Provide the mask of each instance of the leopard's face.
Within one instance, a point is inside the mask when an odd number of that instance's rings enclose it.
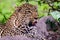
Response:
[[[28,24],[31,20],[33,23],[33,21],[38,19],[37,8],[38,7],[28,4],[24,4],[20,7],[19,8],[18,10],[17,8],[18,12],[17,15],[18,13],[18,18],[21,19],[21,17],[23,21],[24,19]]]
[[[32,11],[31,13],[32,13],[30,16],[29,22],[28,25],[31,26],[35,25],[35,22],[37,22],[38,16],[37,12]]]
[[[38,19],[38,15],[37,12],[33,11],[26,11],[26,15],[24,16],[27,16],[27,20],[32,21],[37,20]],[[28,12],[28,13],[27,14],[27,12]]]

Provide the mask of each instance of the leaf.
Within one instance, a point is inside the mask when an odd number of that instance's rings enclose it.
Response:
[[[58,21],[60,20],[58,20],[60,17],[60,12],[56,11],[54,11],[50,13],[53,17],[55,19]]]
[[[5,18],[4,17],[0,12],[0,22],[3,22],[1,21]]]
[[[42,2],[38,1],[38,5],[41,5],[41,3]]]

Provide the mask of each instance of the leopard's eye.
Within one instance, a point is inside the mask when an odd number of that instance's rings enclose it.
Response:
[[[30,14],[32,12],[30,10],[26,10],[25,12],[26,14]]]

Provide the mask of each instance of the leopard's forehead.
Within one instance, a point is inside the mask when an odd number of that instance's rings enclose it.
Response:
[[[29,12],[33,11],[31,12],[37,12],[37,7],[34,5],[28,4],[26,3],[24,4],[19,7],[17,7],[16,12],[21,13],[25,13],[27,11],[31,11]]]
[[[21,6],[22,7],[27,7],[36,8],[36,6],[34,5],[28,4],[26,3]]]

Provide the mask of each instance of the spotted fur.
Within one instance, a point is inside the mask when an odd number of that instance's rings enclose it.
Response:
[[[4,30],[4,32],[2,33],[2,36],[5,36],[9,34],[10,35],[11,34],[12,35],[12,34],[15,35],[15,34],[24,34],[29,32],[29,30],[32,30],[32,28],[31,29],[29,29],[30,28],[28,24],[29,24],[30,21],[32,22],[38,17],[38,14],[37,14],[37,7],[33,5],[30,4],[23,4],[23,5],[21,5],[21,7],[17,7],[17,9],[15,11],[12,16],[7,20],[6,25],[7,28]],[[12,30],[13,32],[11,32]],[[14,33],[13,32],[14,32]]]

